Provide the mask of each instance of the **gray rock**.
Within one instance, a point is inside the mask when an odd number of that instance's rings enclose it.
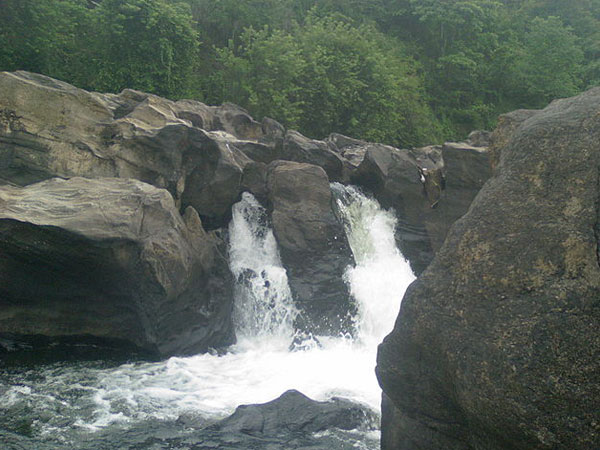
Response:
[[[398,218],[398,226],[396,230],[396,240],[401,251],[409,260],[414,271],[419,274],[429,263],[433,256],[430,240],[424,225],[422,215],[431,208],[424,185],[423,169],[413,152],[382,145],[370,145],[367,150],[364,159],[352,176],[351,181],[373,193],[376,198],[384,208],[394,208]]]
[[[288,390],[278,398],[268,403],[256,405],[242,405],[237,408],[234,414],[215,425],[215,428],[223,432],[257,435],[277,435],[296,432],[313,433],[334,428],[345,430],[362,429],[375,429],[378,424],[378,418],[376,413],[365,406],[357,404],[345,399],[335,398],[326,402],[318,402],[311,399],[296,390]]]
[[[475,147],[465,143],[446,143],[442,146],[443,174],[443,190],[440,190],[440,197],[433,209],[426,210],[423,220],[434,253],[438,251],[443,243],[453,223],[466,213],[471,203],[484,184],[491,177],[492,173],[489,150],[485,147]]]
[[[259,162],[251,162],[244,167],[242,182],[242,189],[251,193],[262,203],[266,204],[268,199],[267,182],[267,177],[268,169],[266,164]]]
[[[402,252],[410,262],[414,273],[419,274],[429,265],[435,253],[440,247],[453,223],[467,211],[471,202],[491,173],[489,158],[486,148],[473,147],[465,143],[446,143],[443,147],[431,146],[408,150],[377,144],[368,144],[363,160],[351,176],[351,181],[373,193],[384,208],[394,208],[398,217],[398,226],[396,230],[396,241]]]
[[[272,208],[272,219],[273,229],[280,248],[282,261],[287,271],[290,287],[295,300],[301,311],[299,328],[318,334],[335,335],[341,332],[351,332],[350,316],[354,311],[347,287],[343,280],[343,275],[346,268],[354,260],[342,226],[338,221],[332,209],[332,196],[327,175],[322,168],[314,165],[285,161],[277,161],[269,165],[267,178],[268,198]]]
[[[492,133],[490,137],[490,144],[489,149],[492,169],[495,169],[499,162],[501,149],[507,145],[508,141],[519,126],[525,121],[539,112],[538,110],[531,110],[519,109],[499,116],[496,129]]]
[[[475,147],[489,147],[490,145],[491,132],[483,130],[475,130],[468,134],[467,142],[471,145]]]
[[[600,87],[575,97],[556,101],[540,112],[532,113],[509,133],[504,133],[495,175],[486,183],[464,216],[455,223],[431,265],[407,291],[394,329],[379,348],[377,371],[382,388],[395,408],[391,415],[384,410],[383,427],[396,426],[395,431],[384,428],[383,434],[389,437],[385,449],[445,448],[458,449],[600,449],[600,358],[600,307],[600,211]]]
[[[343,181],[345,172],[344,169],[344,162],[341,156],[330,149],[326,142],[320,141],[310,139],[295,131],[290,130],[286,133],[283,145],[282,155],[280,159],[316,165],[322,167],[331,181]]]
[[[172,194],[178,207],[193,206],[204,219],[208,229],[222,226],[229,220],[230,208],[239,195],[243,167],[249,160],[242,150],[250,145],[261,146],[271,151],[266,144],[251,143],[238,139],[262,134],[262,126],[251,120],[245,111],[230,104],[215,108],[190,100],[174,102],[152,95],[127,89],[118,95],[90,93],[44,76],[24,72],[4,73],[0,75],[0,181],[23,186],[50,178],[81,176],[89,178],[108,177],[134,178],[167,190]]]
[[[325,141],[331,149],[339,154],[348,161],[353,168],[358,167],[362,161],[369,146],[374,144],[355,139],[336,133],[332,133],[327,137]]]
[[[112,178],[94,179],[74,178],[69,180],[53,179],[23,187],[0,186],[0,332],[22,335],[69,336],[83,335],[122,340],[160,355],[189,354],[229,344],[233,341],[231,318],[231,278],[225,260],[219,257],[218,240],[211,234],[205,233],[197,213],[189,207],[182,220],[169,193],[139,181]]]

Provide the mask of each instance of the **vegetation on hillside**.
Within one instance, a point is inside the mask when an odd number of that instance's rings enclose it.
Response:
[[[171,98],[194,98],[214,105],[228,100],[241,105],[258,119],[267,115],[311,137],[322,138],[331,131],[399,146],[410,146],[463,137],[471,129],[492,127],[498,114],[512,109],[541,107],[553,98],[573,95],[590,86],[600,84],[600,0],[309,0],[0,0],[0,70],[26,70],[42,73],[90,90],[116,92],[126,88],[135,88]]]

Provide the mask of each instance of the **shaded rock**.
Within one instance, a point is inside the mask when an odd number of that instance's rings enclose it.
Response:
[[[489,147],[490,145],[491,132],[483,130],[475,130],[468,134],[467,141],[471,146],[478,147]]]
[[[213,229],[225,226],[231,218],[231,207],[237,200],[242,190],[241,185],[243,168],[250,160],[236,148],[235,141],[228,135],[222,132],[205,132],[201,130],[192,130],[192,134],[198,139],[198,143],[184,154],[185,166],[188,172],[181,196],[181,203],[184,207],[190,205],[194,207],[202,217],[206,228]]]
[[[279,145],[282,143],[286,132],[285,127],[275,120],[267,117],[265,117],[262,122],[263,140],[269,140]]]
[[[267,191],[267,177],[268,169],[266,164],[258,162],[252,162],[245,165],[242,180],[242,189],[251,193],[264,205],[267,201],[268,192]]]
[[[432,259],[433,255],[429,237],[423,223],[422,215],[431,208],[424,185],[426,180],[423,169],[433,170],[436,166],[424,152],[420,158],[429,161],[421,166],[415,154],[419,151],[400,150],[386,145],[370,145],[367,150],[363,160],[357,169],[352,175],[351,181],[373,193],[376,198],[384,208],[394,208],[398,218],[398,225],[396,231],[396,241],[403,254],[411,262],[411,266],[415,273],[420,273]]]
[[[69,180],[53,179],[22,188],[6,186],[0,188],[0,332],[19,335],[74,336],[86,335],[129,342],[141,348],[161,355],[190,354],[229,344],[233,341],[231,318],[231,280],[227,264],[217,251],[218,239],[205,233],[197,213],[191,207],[186,210],[185,223],[176,209],[171,195],[166,191],[135,180],[74,178]]]
[[[384,208],[394,208],[398,217],[398,226],[396,230],[396,241],[402,252],[410,262],[414,273],[419,274],[426,268],[443,242],[452,224],[467,211],[471,202],[485,181],[491,174],[487,149],[474,147],[464,143],[447,143],[443,146],[431,146],[406,150],[378,144],[368,144],[363,160],[351,176],[351,181],[371,191]]]
[[[264,137],[263,125],[252,118],[245,109],[237,105],[230,103],[225,103],[222,105],[213,108],[218,122],[216,129],[225,131],[242,140],[258,140]]]
[[[384,427],[396,424],[398,433],[384,429],[384,436],[402,436],[386,443],[388,449],[446,448],[461,449],[587,449],[600,447],[600,413],[596,403],[600,395],[600,239],[600,87],[569,99],[558,100],[521,122],[500,149],[495,175],[487,182],[473,202],[468,212],[454,224],[434,261],[406,293],[395,328],[379,347],[377,371],[380,384],[396,409],[391,419],[384,409]]]
[[[325,170],[330,181],[343,181],[344,177],[344,163],[342,157],[330,149],[326,142],[320,141],[310,139],[295,131],[290,130],[286,133],[283,145],[282,155],[280,159],[316,165],[321,167]]]
[[[268,145],[263,143],[250,141],[237,141],[234,145],[245,155],[253,161],[267,164],[282,157],[281,146]]]
[[[452,224],[464,214],[479,191],[492,174],[488,149],[484,147],[475,147],[465,143],[446,143],[442,146],[443,172],[443,180],[428,177],[427,181],[438,184],[444,188],[440,192],[440,197],[434,205],[436,209],[427,211],[423,219],[433,251],[437,252],[443,243]]]
[[[237,408],[234,414],[213,426],[220,431],[258,435],[276,435],[294,432],[313,433],[334,428],[346,430],[361,429],[375,429],[379,421],[376,413],[368,408],[345,399],[335,398],[326,402],[319,402],[312,400],[303,394],[295,390],[288,390],[278,398],[268,403],[256,405],[242,405]]]
[[[336,133],[331,133],[325,140],[331,149],[339,154],[348,161],[353,168],[358,167],[362,161],[369,146],[370,145],[374,145],[367,142],[355,139]]]
[[[539,112],[538,110],[529,110],[521,109],[505,114],[500,115],[498,118],[497,126],[490,136],[490,158],[492,168],[494,171],[500,160],[500,151],[508,142],[516,130],[523,122]]]
[[[323,169],[314,165],[285,161],[277,161],[269,165],[267,181],[269,202],[272,206],[272,221],[274,233],[279,244],[282,261],[287,271],[290,287],[295,300],[301,311],[299,327],[316,334],[334,335],[351,330],[350,316],[353,310],[347,287],[343,280],[343,274],[347,266],[353,262],[352,254],[342,226],[337,220],[332,208],[332,196],[327,176]]]

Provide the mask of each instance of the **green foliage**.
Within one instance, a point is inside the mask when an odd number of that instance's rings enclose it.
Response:
[[[241,104],[257,117],[266,116],[275,117],[291,127],[311,136],[322,137],[335,130],[355,137],[388,142],[398,145],[415,145],[435,138],[435,121],[426,103],[415,61],[407,55],[402,45],[398,42],[390,43],[371,26],[355,27],[345,21],[329,17],[319,18],[311,14],[303,27],[295,27],[292,32],[249,29],[241,36],[241,46],[224,49],[218,54],[223,67],[223,99]]]
[[[127,87],[134,88],[172,97],[180,97],[189,93],[198,44],[197,35],[192,25],[189,5],[179,2],[168,2],[164,0],[104,0],[94,12],[96,29],[98,33],[98,72],[94,83],[100,90],[117,91]]]
[[[191,91],[194,63],[197,59],[198,40],[187,3],[162,0],[103,0],[97,8],[89,8],[86,0],[3,0],[0,6],[2,12],[1,21],[0,43],[3,50],[0,54],[0,68],[7,70],[23,69],[46,74],[75,84],[84,88],[115,92],[127,87],[135,88],[173,97],[179,97]]]
[[[525,35],[524,44],[515,62],[513,70],[516,81],[515,91],[520,93],[525,104],[542,107],[554,98],[566,97],[574,95],[581,89],[581,79],[583,52],[578,44],[578,40],[570,28],[563,25],[561,19],[551,16],[546,19],[535,17]]]
[[[589,86],[600,84],[600,0],[147,0],[0,0],[0,70],[26,70],[43,73],[87,89],[116,92],[129,87],[173,98],[190,97],[216,104],[227,100],[242,104],[258,117],[268,115],[311,136],[321,137],[333,131],[402,146],[462,137],[475,128],[492,128],[497,114],[517,108],[540,108],[553,98],[572,95]]]

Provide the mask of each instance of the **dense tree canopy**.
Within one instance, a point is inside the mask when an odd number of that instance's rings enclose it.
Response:
[[[230,100],[247,108],[255,117],[270,116],[314,138],[335,131],[361,138],[408,146],[462,137],[473,128],[491,128],[498,114],[512,109],[541,107],[553,98],[567,96],[600,82],[600,0],[298,0],[0,0],[0,70],[28,70],[43,73],[88,89],[117,92],[128,86],[173,98],[192,97],[212,104]]]

